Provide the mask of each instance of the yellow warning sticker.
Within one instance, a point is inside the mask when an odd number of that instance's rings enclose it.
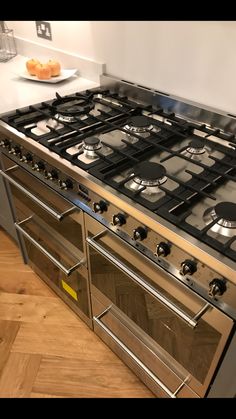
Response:
[[[72,296],[72,298],[74,298],[77,302],[78,300],[78,299],[76,291],[71,288],[67,283],[62,280],[61,279],[62,285],[63,287],[66,292]]]

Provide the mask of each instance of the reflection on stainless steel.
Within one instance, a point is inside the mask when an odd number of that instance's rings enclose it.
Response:
[[[103,87],[62,97],[56,92],[56,99],[5,114],[0,119],[0,144],[3,157],[2,176],[8,184],[13,198],[12,207],[16,207],[17,222],[16,226],[22,246],[33,268],[91,327],[123,359],[159,397],[204,397],[219,387],[217,368],[221,368],[221,376],[228,377],[221,365],[231,351],[230,335],[236,321],[236,201],[236,158],[235,117],[146,88],[138,87],[127,82],[102,75]],[[229,375],[235,389],[236,366]],[[221,385],[222,396],[231,394],[227,387]],[[93,303],[90,307],[90,290]]]
[[[36,127],[32,128],[31,131],[34,134],[38,136],[40,136],[49,132],[50,132],[50,128],[59,130],[59,129],[63,128],[63,124],[62,124],[56,120],[51,118],[47,119],[45,119],[38,122],[37,121]],[[59,121],[59,118],[58,119]],[[27,129],[27,126],[26,127]]]
[[[106,101],[108,105],[110,104],[114,105],[118,107],[122,107],[122,105],[119,101],[112,98],[106,97],[102,94],[99,94],[95,95],[95,98],[100,99],[102,103],[105,102],[106,104]]]
[[[58,121],[72,123],[70,122],[74,122],[76,121],[76,117],[72,115],[64,115],[62,114],[59,113],[55,114],[55,117]]]

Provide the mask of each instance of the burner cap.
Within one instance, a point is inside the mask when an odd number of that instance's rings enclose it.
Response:
[[[84,141],[85,144],[88,145],[94,146],[100,143],[100,142],[99,138],[93,136],[91,137],[85,138]]]
[[[128,125],[134,126],[139,128],[142,127],[147,127],[151,124],[150,123],[147,117],[141,115],[139,116],[134,116],[130,118],[128,122],[130,124]]]
[[[139,116],[134,116],[130,118],[125,126],[125,129],[135,132],[140,133],[149,131],[153,129],[153,125],[151,123],[150,125],[150,120],[146,116],[138,115]]]
[[[135,166],[134,171],[135,176],[145,181],[155,181],[161,179],[165,176],[166,172],[166,171],[165,167],[157,163],[153,162],[149,162],[145,161],[146,162],[142,162]]]
[[[217,218],[219,217],[224,220],[230,222],[236,222],[236,203],[228,202],[220,202],[222,203],[218,203],[215,207],[215,211]]]
[[[202,149],[204,146],[203,142],[199,139],[195,139],[197,138],[193,139],[193,140],[189,142],[188,147],[191,148],[198,149]]]

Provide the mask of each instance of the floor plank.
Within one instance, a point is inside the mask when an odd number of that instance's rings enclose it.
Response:
[[[10,320],[34,323],[39,323],[68,324],[73,324],[78,325],[78,318],[65,304],[65,303],[55,296],[51,297],[36,296],[7,293],[0,292],[0,320]]]
[[[17,270],[19,271],[14,270],[9,272],[9,269],[5,269],[0,265],[1,276],[0,285],[0,291],[2,292],[18,294],[33,295],[43,296],[47,297],[50,296],[54,297],[55,293],[41,280],[38,278],[32,270],[28,271],[22,270]]]
[[[109,398],[139,398],[150,397],[150,391],[144,385],[140,385],[139,379],[133,374],[131,374],[127,367],[121,362],[119,364],[106,361],[100,362],[98,361],[82,360],[54,357],[43,357],[40,366],[38,374],[32,389],[33,393],[50,395],[57,396],[66,396],[71,397],[86,398],[90,397],[94,398],[98,397]],[[123,385],[125,379],[125,389]]]
[[[103,362],[108,360],[114,363],[121,363],[119,359],[83,322],[80,319],[76,325],[62,325],[58,324],[56,328],[54,324],[38,324],[37,329],[33,323],[23,323],[12,348],[13,352],[37,354],[42,354],[76,359],[84,361],[87,360]]]
[[[8,359],[12,345],[19,329],[19,325],[17,322],[11,321],[1,321],[0,319],[0,377],[2,372],[2,371]]]
[[[26,398],[30,397],[31,390],[37,374],[40,364],[41,359],[41,355],[33,355],[25,354],[11,353],[8,359],[8,361],[3,371],[0,381],[0,398]]]

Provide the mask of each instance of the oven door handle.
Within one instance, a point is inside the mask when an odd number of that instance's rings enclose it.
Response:
[[[74,206],[73,206],[67,210],[62,213],[58,213],[58,212],[54,210],[34,195],[13,179],[7,174],[4,171],[0,170],[0,175],[1,175],[14,186],[26,195],[45,210],[51,215],[59,221],[60,221],[67,215],[68,215],[76,209],[78,208]]]
[[[101,318],[107,314],[108,314],[112,307],[112,305],[109,306],[109,307],[105,309],[102,313],[97,316],[93,316],[93,321],[107,334],[112,338],[121,349],[123,349],[126,354],[134,361],[135,361],[138,366],[144,370],[147,375],[171,398],[176,398],[177,393],[183,388],[187,381],[189,377],[186,377],[186,379],[180,383],[180,384],[177,389],[173,392],[167,388],[165,384],[159,379],[156,376],[124,343],[101,321]]]
[[[141,286],[150,294],[156,299],[177,315],[191,327],[194,328],[198,325],[198,321],[211,306],[211,304],[207,303],[192,317],[191,317],[180,308],[146,282],[145,280],[128,267],[125,264],[95,241],[95,237],[96,238],[100,237],[100,233],[92,238],[89,237],[85,239],[91,247],[92,247],[111,262],[122,271],[133,279],[134,282]]]
[[[68,276],[80,266],[85,263],[84,262],[84,258],[70,268],[68,269],[52,255],[40,244],[31,236],[24,229],[21,225],[31,219],[33,217],[28,217],[28,218],[22,221],[17,223],[17,222],[14,223],[17,230],[24,236],[49,259],[67,276]]]

